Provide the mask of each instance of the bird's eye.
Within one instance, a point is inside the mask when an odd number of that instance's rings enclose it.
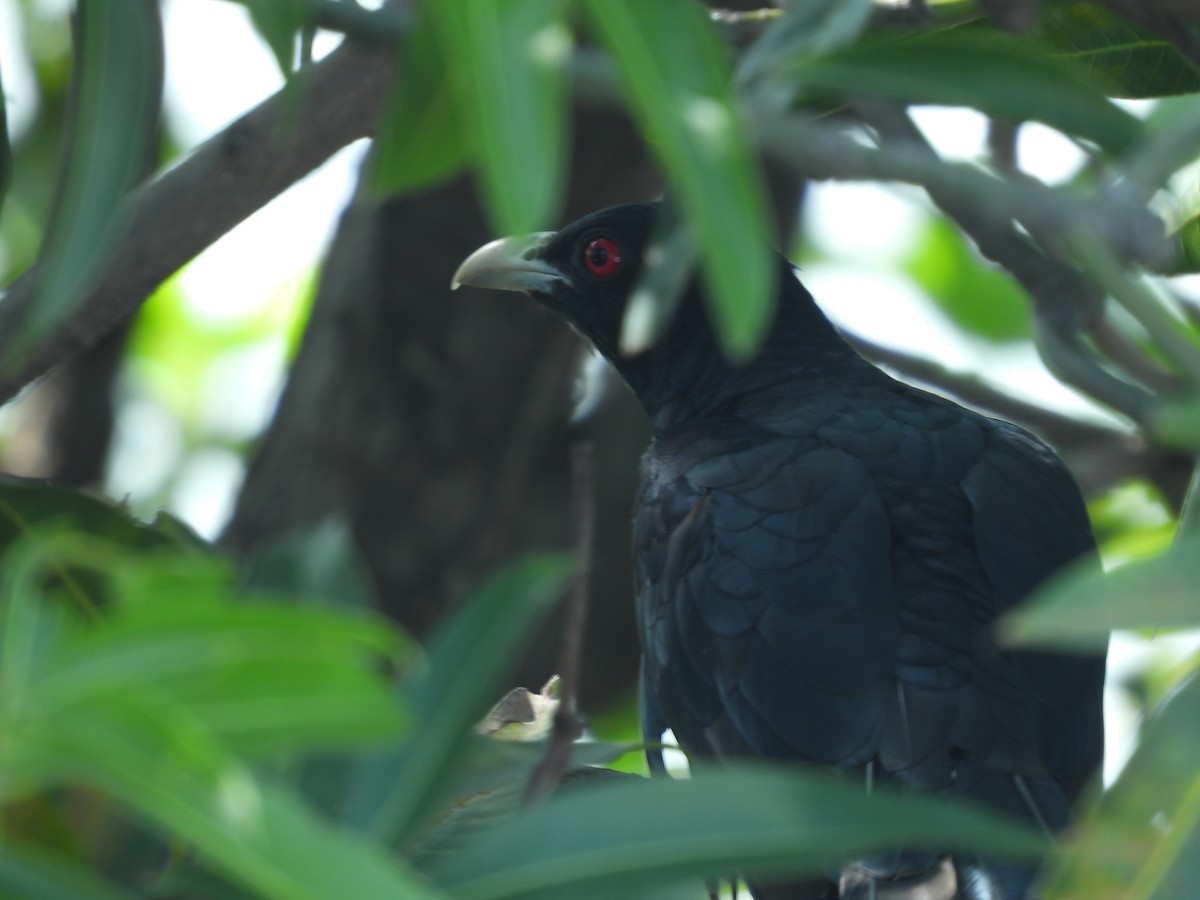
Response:
[[[592,239],[583,248],[583,263],[588,272],[597,278],[606,279],[612,277],[619,271],[622,261],[620,248],[616,241],[611,238],[602,236]]]

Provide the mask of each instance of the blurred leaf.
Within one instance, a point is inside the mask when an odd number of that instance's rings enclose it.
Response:
[[[606,896],[631,896],[631,891],[690,878],[728,877],[731,873],[793,875],[823,871],[826,865],[851,855],[904,845],[935,846],[949,850],[980,849],[999,856],[1036,857],[1046,849],[1043,839],[1027,830],[966,806],[880,791],[869,797],[859,784],[826,775],[748,765],[701,772],[691,779],[640,779],[562,793],[486,835],[439,870],[437,880],[461,900]]]
[[[331,517],[311,527],[279,535],[260,544],[243,567],[243,586],[259,592],[276,592],[319,599],[332,605],[361,609],[375,609],[375,596],[368,568],[360,553],[349,524],[339,517]]]
[[[1074,0],[1052,0],[1040,4],[1037,21],[1026,35],[1044,48],[1072,61],[1091,74],[1102,87],[1114,96],[1129,98],[1149,98],[1200,91],[1200,73],[1170,41],[1138,26],[1112,10],[1097,3]]]
[[[407,645],[381,617],[235,597],[228,566],[220,558],[163,554],[138,557],[124,549],[72,532],[22,541],[6,555],[2,580],[9,598],[3,626],[5,657],[0,663],[5,679],[0,689],[22,698],[41,716],[63,716],[98,708],[118,699],[179,707],[214,739],[249,756],[265,756],[297,748],[353,747],[398,733],[402,710],[382,673],[380,663],[398,658]],[[43,573],[67,567],[103,571],[114,581],[113,601],[102,618],[81,625],[64,619],[58,607],[37,599],[47,584]]]
[[[468,777],[451,794],[452,800],[404,846],[404,857],[422,872],[454,865],[455,855],[493,829],[506,827],[521,812],[524,793],[534,769],[546,755],[546,744],[517,744],[518,748],[528,748],[528,752],[490,751],[491,740],[480,740],[474,744],[480,750],[471,758]],[[610,762],[625,750],[614,745],[576,744],[558,790],[564,793],[592,786],[602,779],[613,782],[639,777],[594,766]]]
[[[1028,339],[1032,335],[1027,296],[1006,274],[982,261],[965,241],[960,231],[941,218],[933,218],[928,221],[920,241],[905,266],[909,274],[956,324],[973,334],[998,342]]]
[[[404,855],[418,870],[427,871],[441,865],[451,865],[454,854],[492,828],[501,827],[519,813],[529,777],[546,755],[546,742],[511,742],[480,738],[471,740],[470,751],[450,793],[451,799],[404,845]],[[595,773],[618,774],[590,767],[611,763],[630,748],[579,741],[574,746],[560,790],[572,790]]]
[[[203,553],[212,549],[185,526],[163,514],[152,524],[146,524],[131,516],[127,510],[104,498],[37,480],[0,475],[0,558],[20,539],[75,529],[103,542],[105,547],[117,546],[124,550],[142,553],[165,549]],[[47,575],[46,588],[66,592],[76,608],[92,614],[108,606],[113,596],[112,584],[103,565],[68,559]],[[96,555],[103,561],[104,551],[97,551]]]
[[[135,896],[105,881],[96,873],[67,858],[29,847],[18,847],[0,843],[0,896],[25,900],[78,900],[83,897],[89,900],[132,900]]]
[[[1196,749],[1200,744],[1200,679],[1193,677],[1180,686],[1143,725],[1137,747],[1116,782],[1101,797],[1077,827],[1072,838],[1052,868],[1044,896],[1049,900],[1089,900],[1100,897],[1121,897],[1130,900],[1182,898],[1193,895],[1200,873],[1200,769],[1196,764]]]
[[[1200,213],[1192,216],[1177,229],[1172,236],[1175,246],[1175,252],[1171,267],[1165,274],[1173,275],[1194,274],[1200,271]]]
[[[311,24],[313,5],[305,0],[238,0],[248,11],[255,28],[271,50],[285,78],[290,78],[296,67],[297,36],[299,32]]]
[[[1088,500],[1088,512],[1100,547],[1101,557],[1108,566],[1159,555],[1167,551],[1175,534],[1176,522],[1174,515],[1158,487],[1144,478],[1129,479]]]
[[[133,517],[127,509],[105,498],[37,479],[26,479],[8,475],[0,475],[0,554],[4,553],[15,540],[48,523],[68,525],[127,548],[148,550],[168,547],[200,549],[211,548],[185,526],[169,516],[162,516],[151,525]]]
[[[770,323],[780,267],[771,249],[766,198],[761,176],[733,101],[726,49],[715,32],[704,7],[689,0],[588,0],[585,5],[593,31],[619,65],[625,90],[634,111],[664,167],[694,235],[711,309],[724,352],[742,360],[753,354]]]
[[[392,84],[374,144],[370,177],[373,188],[384,193],[396,193],[437,184],[457,174],[466,163],[467,152],[458,97],[442,48],[441,35],[431,15],[432,4],[417,6],[415,26],[408,32],[400,58],[401,64]]]
[[[810,0],[804,3],[791,3],[785,6],[783,13],[747,50],[738,64],[738,80],[747,84],[764,77],[771,78],[790,67],[798,59],[826,54],[856,40],[867,26],[874,6],[873,0]]]
[[[429,646],[427,666],[407,679],[403,687],[415,715],[412,736],[404,745],[365,764],[351,800],[350,821],[387,843],[404,839],[423,823],[445,796],[470,745],[468,740],[474,727],[500,692],[498,681],[529,634],[533,622],[560,596],[570,574],[570,562],[559,554],[541,554],[528,557],[499,571],[471,593],[467,600],[437,630]]]
[[[4,212],[4,204],[12,178],[12,153],[7,121],[6,102],[0,102],[0,213]],[[0,99],[5,97],[2,77],[0,78]]]
[[[662,335],[672,319],[695,268],[697,250],[694,236],[688,228],[674,194],[668,194],[662,201],[647,250],[643,255],[643,269],[630,296],[622,325],[619,348],[626,354],[637,354],[651,347]]]
[[[39,259],[34,302],[24,314],[14,348],[4,360],[4,365],[14,370],[69,314],[98,271],[100,265],[124,228],[126,195],[145,173],[153,153],[163,79],[162,36],[158,5],[154,0],[94,0],[78,6],[78,42],[69,139],[54,209]]]
[[[1162,446],[1178,450],[1200,450],[1200,394],[1194,389],[1185,389],[1179,392],[1160,398],[1158,403],[1152,408],[1144,429],[1152,441]]]
[[[206,745],[184,717],[162,715],[164,710],[108,710],[108,716],[83,717],[66,724],[56,734],[65,776],[92,784],[196,848],[199,853],[266,897],[310,900],[339,900],[346,897],[440,897],[402,869],[381,849],[324,824],[283,788],[260,782],[216,748]]]
[[[799,62],[792,71],[797,87],[816,92],[832,92],[841,97],[860,95],[884,97],[914,103],[973,107],[990,115],[1015,122],[1035,119],[1063,132],[1095,142],[1110,153],[1119,154],[1139,138],[1142,123],[1110,101],[1064,61],[1053,60],[1018,39],[981,29],[958,28],[904,35],[870,35],[854,45],[821,58]]]
[[[235,747],[254,755],[357,745],[395,731],[399,715],[396,699],[378,664],[384,655],[396,653],[397,637],[380,618],[232,598],[226,567],[195,555],[141,558],[78,534],[62,532],[18,543],[5,557],[0,585],[0,727],[3,800],[62,784],[83,784],[102,791],[267,897],[308,898],[436,896],[393,864],[382,851],[326,826],[289,791],[259,780],[233,751]],[[112,609],[96,622],[83,623],[43,595],[43,570],[90,561],[122,582]]]
[[[490,828],[501,824],[515,816],[522,806],[522,798],[533,772],[545,759],[548,741],[504,741],[472,733],[466,736],[464,753],[434,814],[425,819],[403,844],[404,855],[418,869],[425,871],[450,860],[461,848]],[[593,767],[608,765],[634,750],[634,746],[578,740],[572,747],[567,769],[559,786],[562,791],[588,780],[585,776],[601,770]]]
[[[444,48],[453,48],[444,58],[457,82],[459,108],[493,227],[501,234],[521,234],[550,226],[557,217],[562,200],[566,160],[567,108],[565,65],[571,52],[571,33],[564,18],[565,0],[446,0],[428,6],[440,31]]]
[[[1106,573],[1091,560],[1073,566],[1048,581],[1034,596],[1000,622],[999,634],[1006,643],[1086,650],[1104,647],[1112,629],[1200,628],[1200,539],[1177,541],[1170,551],[1156,558],[1131,562]]]

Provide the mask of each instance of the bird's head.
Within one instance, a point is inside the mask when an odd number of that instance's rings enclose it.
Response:
[[[666,329],[651,348],[629,356],[621,348],[622,323],[654,231],[660,204],[632,204],[609,208],[588,215],[559,230],[497,240],[472,253],[453,275],[452,288],[461,285],[525,292],[570,323],[608,359],[637,394],[656,425],[712,408],[740,391],[745,374],[792,366],[804,366],[829,355],[853,357],[795,277],[788,262],[779,256],[781,270],[776,315],[765,342],[755,357],[736,366],[723,357],[708,318],[697,278],[691,277]]]
[[[609,358],[615,360],[625,308],[638,276],[658,209],[658,204],[631,204],[597,211],[555,232],[544,232],[496,240],[478,249],[463,262],[453,276],[452,287],[463,285],[525,292],[569,322]]]

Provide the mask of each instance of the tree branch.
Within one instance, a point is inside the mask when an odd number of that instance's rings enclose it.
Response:
[[[1092,333],[1104,319],[1104,295],[1079,271],[1047,254],[1015,228],[1014,221],[1024,221],[1029,232],[1035,236],[1050,231],[1044,223],[1030,221],[1015,210],[1008,216],[997,215],[995,210],[981,209],[977,197],[947,189],[946,185],[932,181],[923,185],[933,202],[973,239],[982,254],[1011,273],[1034,301],[1038,330],[1037,348],[1054,373],[1139,423],[1144,422],[1154,396],[1139,384],[1121,379],[1104,368],[1080,336],[1081,329]],[[858,112],[886,141],[883,151],[892,154],[901,148],[939,162],[938,156],[902,108],[880,104],[862,104]],[[1010,182],[1017,185],[1030,180],[1018,174]],[[1069,233],[1081,230],[1077,227],[1063,230]]]
[[[392,69],[392,55],[348,43],[312,67],[297,74],[295,81],[207,141],[186,159],[131,194],[129,222],[122,239],[106,262],[100,278],[63,326],[16,371],[0,381],[0,403],[8,399],[63,360],[90,346],[135,312],[157,286],[226,232],[356,139],[369,135],[379,114]],[[0,309],[0,356],[12,347],[20,318],[31,301],[35,270],[29,270],[10,285]]]
[[[581,674],[589,582],[591,577],[595,524],[595,480],[594,447],[589,439],[579,439],[572,446],[572,500],[575,536],[576,567],[564,625],[559,669],[560,683],[560,702],[556,711],[553,729],[544,757],[534,771],[527,785],[524,798],[526,802],[535,802],[548,796],[559,784],[569,762],[574,743],[583,734],[583,725],[578,712],[579,679]]]
[[[853,333],[842,332],[844,338],[864,356],[890,369],[903,378],[945,393],[982,411],[1028,427],[1057,447],[1067,459],[1086,496],[1098,494],[1131,477],[1140,475],[1152,481],[1177,510],[1183,500],[1193,460],[1186,455],[1150,445],[1139,436],[1105,425],[1088,422],[1023,400],[993,386],[971,373],[954,371],[933,360],[873,342]]]
[[[350,43],[296,77],[296,85],[277,94],[209,141],[192,156],[134,194],[132,223],[99,281],[61,331],[0,386],[0,403],[130,315],[155,287],[214,240],[351,141],[369,133],[379,113],[392,67],[392,50],[375,52]],[[1149,393],[1105,370],[1077,331],[1101,320],[1102,299],[1076,270],[1041,253],[1015,226],[1036,237],[1070,233],[1085,224],[1117,259],[1153,262],[1165,253],[1159,222],[1128,192],[1108,191],[1089,198],[1018,175],[991,174],[971,165],[946,163],[921,144],[897,139],[881,150],[863,145],[841,127],[794,114],[749,109],[752,129],[763,153],[794,172],[814,179],[898,181],[922,186],[976,240],[984,254],[1010,269],[1038,304],[1041,331],[1057,337],[1041,346],[1051,368],[1140,422],[1153,398]],[[370,12],[346,4],[311,0],[318,21],[393,48],[409,21],[401,6]],[[612,62],[588,47],[577,50],[571,72],[577,101],[593,107],[624,108]],[[11,346],[15,323],[29,300],[32,272],[14,282],[0,311],[0,355]],[[1146,167],[1157,173],[1165,163],[1157,159]]]

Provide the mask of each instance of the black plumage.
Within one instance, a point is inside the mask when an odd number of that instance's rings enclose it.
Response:
[[[626,357],[618,348],[622,316],[657,214],[657,205],[630,205],[594,213],[558,232],[498,242],[476,251],[456,274],[456,282],[526,291],[570,322],[610,360],[641,401],[653,425],[655,439],[644,455],[633,528],[638,625],[643,646],[642,705],[644,732],[652,742],[668,727],[694,757],[752,756],[812,762],[922,791],[966,796],[1055,831],[1068,824],[1071,804],[1101,759],[1103,658],[1005,651],[993,643],[994,620],[1062,566],[1095,549],[1081,495],[1064,465],[1040,440],[1018,428],[896,381],[858,356],[838,335],[782,258],[778,305],[767,339],[751,362],[734,366],[720,354],[697,284],[690,285],[662,339],[644,353]],[[909,851],[847,865],[841,895],[913,896],[917,885],[934,897],[947,883],[965,898],[1023,897],[1031,872],[977,860],[939,861],[936,855]],[[832,882],[755,890],[762,897],[835,897]]]

